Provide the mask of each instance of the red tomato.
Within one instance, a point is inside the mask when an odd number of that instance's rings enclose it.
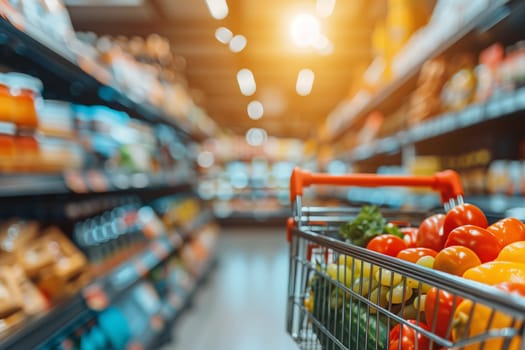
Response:
[[[464,246],[471,249],[478,256],[482,263],[488,262],[496,259],[499,253],[503,247],[495,235],[485,229],[472,225],[464,225],[454,229],[449,235],[445,244],[445,247],[455,246],[457,245]]]
[[[407,325],[402,325],[402,332],[401,330],[401,326],[399,323],[390,331],[389,336],[389,345],[388,349],[393,350],[399,349],[399,343],[401,342],[401,350],[412,350],[416,349],[416,341],[417,343],[417,349],[428,349],[430,343],[429,339],[422,334],[411,327]],[[429,327],[421,321],[419,323],[419,327],[424,329],[430,331]],[[408,322],[415,325],[417,324],[416,320],[408,320]],[[400,332],[401,333],[401,340],[400,337]]]
[[[434,333],[444,338],[446,337],[449,326],[454,314],[454,308],[458,306],[462,300],[459,296],[455,296],[448,292],[440,289],[439,292],[436,287],[432,287],[427,293],[425,303],[425,315],[426,323],[432,331],[435,327]]]
[[[416,248],[417,246],[417,237],[418,229],[413,227],[403,227],[405,228],[400,228],[400,229],[403,234],[403,239],[405,242],[407,246],[407,248]]]
[[[511,243],[518,241],[525,241],[525,226],[519,219],[513,218],[507,218],[500,220],[486,229],[496,235],[502,246],[505,246]]]
[[[448,235],[454,228],[468,224],[477,226],[483,228],[488,228],[488,222],[483,212],[476,206],[471,204],[465,203],[465,204],[457,206],[451,209],[446,215],[445,220],[443,224],[443,228],[445,239]]]
[[[397,254],[397,258],[415,263],[422,257],[425,256],[430,256],[435,257],[438,253],[432,249],[426,248],[406,248],[408,249],[404,249]]]
[[[442,249],[444,244],[446,240],[446,237],[443,237],[443,223],[446,215],[440,214],[436,214],[427,218],[423,221],[419,227],[416,242],[418,247],[423,247],[432,249],[438,251]]]
[[[405,242],[400,238],[394,235],[389,234],[380,235],[375,237],[368,243],[367,248],[368,249],[387,255],[395,257],[402,250],[406,248]]]

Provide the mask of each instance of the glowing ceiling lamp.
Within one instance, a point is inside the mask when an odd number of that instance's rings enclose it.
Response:
[[[252,120],[256,120],[261,119],[264,113],[264,108],[261,102],[256,100],[255,101],[251,101],[248,105],[247,109],[248,115]]]
[[[223,19],[227,17],[229,11],[228,6],[225,0],[206,0],[206,3],[211,14],[213,18],[219,20]]]
[[[311,93],[314,81],[315,75],[313,71],[309,69],[303,69],[299,72],[296,84],[296,92],[301,96],[306,96],[310,94]]]
[[[292,20],[291,25],[291,36],[294,43],[296,45],[299,47],[304,48],[314,45],[318,41],[320,34],[320,24],[316,17],[312,16],[313,15],[303,13],[298,15]]]
[[[252,72],[248,69],[244,68],[244,69],[239,70],[237,74],[237,79],[241,93],[246,96],[250,96],[254,94],[256,91],[256,85],[254,77]]]
[[[235,35],[231,40],[229,44],[229,47],[232,52],[236,53],[240,52],[246,47],[247,43],[247,38],[242,35]]]
[[[233,34],[228,28],[224,27],[220,27],[216,30],[215,35],[216,39],[220,42],[224,44],[227,44],[232,40]]]
[[[246,136],[246,140],[249,145],[254,146],[260,146],[262,145],[267,141],[268,137],[267,133],[264,129],[258,128],[252,128],[247,131]]]

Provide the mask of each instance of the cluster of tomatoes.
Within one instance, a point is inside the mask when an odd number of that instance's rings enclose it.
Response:
[[[525,226],[520,220],[513,218],[505,218],[489,226],[484,213],[474,205],[464,204],[451,209],[446,215],[440,214],[433,215],[425,219],[418,228],[402,228],[403,238],[392,235],[377,236],[368,243],[368,249],[468,279],[487,284],[507,293],[525,296]],[[455,341],[480,335],[486,333],[488,329],[516,328],[521,326],[521,322],[515,322],[511,317],[500,312],[494,312],[490,307],[461,298],[444,290],[433,287],[428,290],[421,307],[425,315],[425,322],[418,322],[418,326],[443,338]],[[413,349],[416,344],[422,349],[428,349],[430,340],[421,333],[415,332],[413,327],[397,325],[390,333],[390,349],[398,349],[401,343],[401,349]],[[496,338],[485,342],[484,348],[489,349],[503,348],[504,340]],[[515,336],[509,343],[508,349],[518,349],[522,340]],[[470,350],[481,349],[481,344],[473,344],[464,348]],[[421,259],[426,259],[425,264],[420,264]],[[415,319],[408,322],[415,323]]]

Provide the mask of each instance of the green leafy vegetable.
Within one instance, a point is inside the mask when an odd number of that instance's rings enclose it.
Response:
[[[395,235],[402,238],[402,234],[399,229],[395,225],[388,223],[386,219],[381,214],[378,207],[372,205],[370,206],[363,206],[360,212],[354,220],[341,225],[339,232],[341,237],[349,241],[353,244],[364,247],[367,245],[370,240],[379,235],[387,233]]]

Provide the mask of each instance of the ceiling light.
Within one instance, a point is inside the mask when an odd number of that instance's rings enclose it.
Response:
[[[211,14],[213,18],[219,20],[223,19],[227,17],[229,11],[228,6],[225,0],[206,0],[206,3]]]
[[[309,14],[298,14],[293,20],[291,24],[291,34],[293,42],[298,46],[304,48],[311,46],[317,41],[320,35],[320,25],[318,20],[313,16]]]
[[[316,7],[316,11],[319,16],[323,17],[327,17],[331,16],[335,7],[336,1],[337,0],[317,0]]]
[[[248,69],[244,68],[244,69],[239,70],[237,74],[237,79],[240,89],[241,93],[246,96],[250,96],[254,94],[256,91],[256,85],[254,77],[252,72]]]
[[[256,101],[252,101],[248,104],[247,111],[249,116],[251,120],[256,120],[260,119],[263,115],[264,113],[264,109],[262,104],[260,101],[254,100]]]
[[[204,151],[198,154],[197,161],[198,165],[204,168],[208,168],[212,166],[214,163],[214,157],[212,153],[208,151]]]
[[[310,93],[312,89],[315,76],[313,71],[309,69],[303,69],[299,72],[296,85],[296,89],[297,93],[301,96],[306,96]]]
[[[245,48],[247,43],[247,39],[242,35],[235,35],[231,40],[229,44],[229,47],[232,52],[236,53],[240,52]]]
[[[224,27],[220,27],[216,30],[215,35],[216,39],[220,42],[224,44],[227,44],[232,40],[233,34],[228,28]]]
[[[246,136],[246,140],[249,145],[254,146],[259,146],[263,144],[267,141],[268,136],[265,130],[264,129],[256,128],[252,128],[247,131]]]

